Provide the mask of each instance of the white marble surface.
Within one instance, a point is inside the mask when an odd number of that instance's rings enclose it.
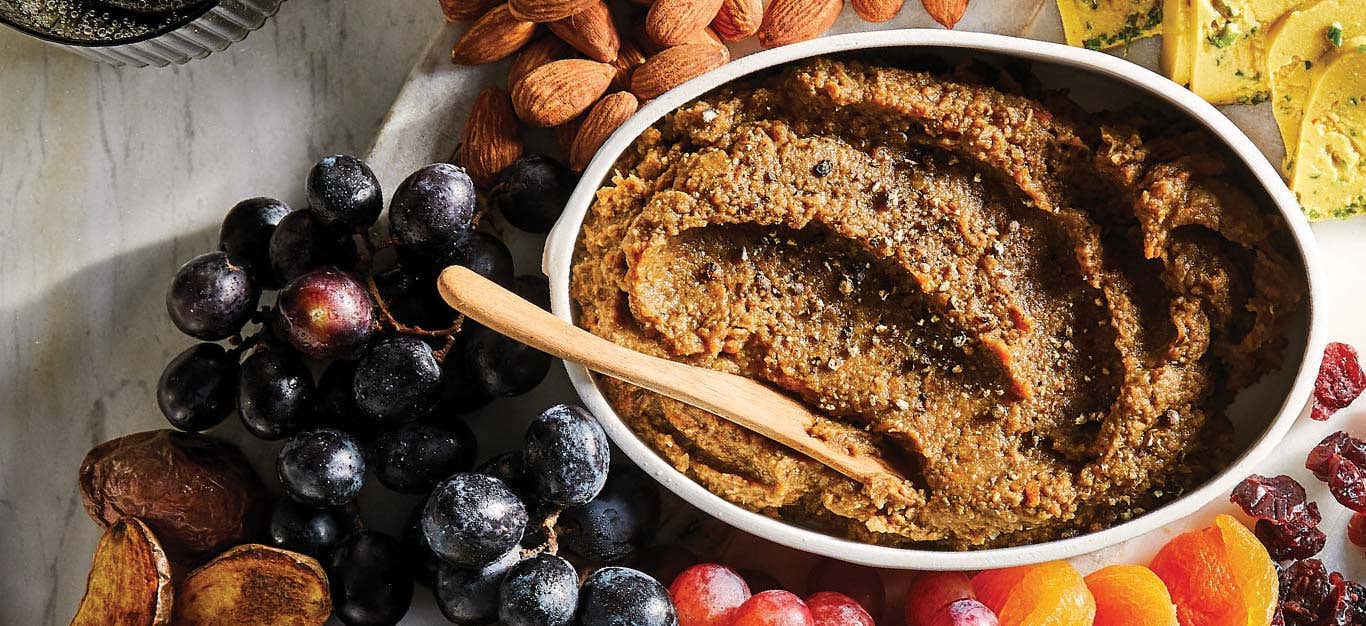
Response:
[[[301,205],[306,169],[323,153],[364,151],[441,15],[434,0],[294,0],[263,28],[224,52],[180,68],[140,69],[105,67],[0,28],[0,337],[0,560],[7,574],[0,576],[0,623],[18,625],[67,624],[73,613],[98,534],[73,489],[77,464],[91,444],[122,434],[164,426],[152,394],[164,361],[190,343],[169,326],[162,299],[168,278],[180,262],[215,245],[217,222],[234,201],[253,195],[271,195]]]
[[[0,28],[0,371],[0,564],[0,624],[64,624],[74,611],[98,531],[86,516],[74,488],[75,468],[90,445],[122,434],[164,426],[151,394],[164,362],[191,342],[173,331],[164,313],[163,292],[170,275],[181,262],[213,245],[220,216],[235,200],[267,194],[300,204],[303,174],[320,154],[364,151],[439,20],[434,0],[294,0],[263,29],[227,51],[188,66],[161,70],[117,69],[96,65]],[[1316,225],[1330,268],[1329,336],[1366,347],[1366,221]],[[1056,11],[1048,0],[976,0],[960,28],[1060,39]],[[516,402],[498,404],[476,418],[477,429],[569,397],[558,369],[547,386]],[[1299,424],[1285,448],[1289,465],[1330,428],[1366,431],[1366,409],[1355,409],[1329,425]],[[1226,110],[1275,161],[1280,148],[1265,108],[1233,107]],[[1366,576],[1366,558],[1342,548],[1340,506],[1322,501],[1336,550],[1328,558],[1357,578]],[[364,504],[390,525],[407,511],[402,502],[369,493]],[[913,0],[890,27],[927,26],[931,23]],[[445,624],[424,598],[404,624]],[[519,240],[520,272],[535,271],[534,239]],[[1151,65],[1156,48],[1151,41],[1134,46],[1130,58]],[[235,419],[216,432],[243,441]],[[838,29],[867,28],[846,14]],[[401,175],[380,167],[387,189]],[[1134,546],[1111,553],[1141,555],[1145,547]],[[474,93],[451,93],[452,102],[470,99]],[[449,104],[431,103],[431,110],[451,110]],[[506,444],[485,440],[493,452]],[[518,436],[504,428],[504,443]]]

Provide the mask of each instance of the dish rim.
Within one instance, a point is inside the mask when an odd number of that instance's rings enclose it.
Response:
[[[566,361],[564,366],[577,393],[623,453],[667,489],[704,512],[739,529],[792,548],[853,563],[886,568],[926,570],[975,570],[1015,566],[1074,557],[1118,544],[1180,520],[1227,493],[1278,445],[1307,405],[1326,342],[1317,304],[1324,286],[1317,245],[1297,201],[1276,170],[1250,139],[1216,108],[1183,87],[1146,68],[1105,53],[1048,42],[1003,35],[926,29],[902,29],[829,36],[750,54],[690,80],[645,105],[610,136],[587,167],[546,242],[541,265],[550,282],[552,313],[573,324],[573,307],[569,294],[569,273],[583,221],[596,193],[620,155],[643,131],[671,111],[717,87],[771,67],[816,56],[889,48],[955,48],[1044,63],[1120,82],[1157,99],[1209,129],[1241,160],[1287,222],[1308,283],[1305,304],[1307,329],[1303,355],[1291,385],[1269,425],[1237,459],[1203,485],[1158,508],[1103,530],[1048,542],[962,552],[889,547],[843,539],[753,512],[719,497],[672,466],[632,432],[609,405],[586,368]]]

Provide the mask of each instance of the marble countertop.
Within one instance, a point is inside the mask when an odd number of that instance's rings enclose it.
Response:
[[[156,380],[167,360],[190,343],[171,328],[162,301],[168,279],[181,262],[214,246],[221,215],[240,198],[267,194],[301,206],[303,176],[319,155],[338,152],[363,153],[440,20],[435,0],[333,0],[326,2],[288,2],[267,26],[226,51],[182,67],[143,70],[99,65],[0,28],[0,286],[0,561],[8,566],[0,584],[0,624],[67,623],[81,594],[98,529],[87,517],[74,487],[75,469],[90,446],[123,434],[166,426],[152,398]],[[1366,347],[1366,245],[1366,219],[1313,226],[1329,265],[1328,335]],[[976,0],[960,28],[1059,39],[1060,31],[1052,1]],[[1227,107],[1226,112],[1276,161],[1280,147],[1265,107]],[[525,412],[569,399],[558,368],[550,386],[499,411]],[[404,623],[445,624],[424,599]],[[929,26],[929,20],[912,1],[893,26]],[[1356,409],[1331,425],[1366,432],[1366,410]],[[1336,554],[1351,575],[1366,576],[1360,552]],[[1330,426],[1302,423],[1294,441],[1316,441]],[[1157,48],[1148,40],[1130,50],[1134,59],[1151,65]],[[519,257],[522,272],[534,271],[534,252]],[[240,431],[235,419],[223,428]]]

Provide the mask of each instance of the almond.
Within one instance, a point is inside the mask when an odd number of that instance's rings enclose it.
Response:
[[[448,22],[460,22],[474,20],[484,15],[487,11],[500,4],[500,0],[439,0],[444,16]]]
[[[533,22],[550,22],[568,17],[583,10],[596,0],[510,0],[509,4],[513,14],[520,19]]]
[[[500,60],[512,54],[532,40],[536,24],[515,18],[510,13],[508,5],[504,4],[491,10],[472,25],[455,43],[451,54],[452,62],[461,65],[478,65]]]
[[[572,119],[589,108],[607,89],[616,71],[610,64],[583,59],[566,59],[545,64],[531,71],[512,87],[512,100],[517,116],[528,123],[540,127],[556,126]]]
[[[642,64],[645,60],[645,56],[636,45],[628,40],[624,40],[621,44],[617,58],[611,63],[617,72],[610,87],[620,90],[629,90],[631,75],[635,68]]]
[[[557,36],[590,58],[602,62],[611,62],[616,59],[620,45],[620,39],[607,4],[602,0],[596,0],[582,11],[566,18],[548,23],[548,28]]]
[[[952,29],[964,15],[968,5],[968,0],[921,0],[925,9],[934,20],[947,28]]]
[[[631,91],[642,100],[649,100],[688,80],[726,63],[729,59],[729,53],[725,47],[704,43],[689,43],[668,48],[649,58],[633,72],[631,83]]]
[[[671,46],[662,46],[657,44],[645,34],[644,24],[642,20],[637,27],[637,41],[646,56],[652,56]],[[706,43],[718,46],[725,47],[724,43],[712,28],[708,26],[693,33],[684,43]]]
[[[551,35],[538,38],[520,51],[508,71],[507,83],[510,87],[516,84],[523,77],[532,70],[553,61],[569,58],[574,55],[568,44],[556,36]]]
[[[720,47],[725,48],[726,46],[717,33],[709,26],[695,32],[686,39],[683,43],[703,43]]]
[[[474,103],[465,126],[459,162],[478,186],[488,187],[495,175],[522,155],[524,146],[518,132],[519,126],[513,110],[508,91],[492,85],[479,94]]]
[[[650,40],[661,46],[668,47],[679,45],[688,41],[689,37],[706,27],[717,15],[724,0],[655,0],[647,13],[645,24],[646,33]]]
[[[723,0],[720,10],[711,23],[711,28],[724,42],[735,42],[746,38],[756,33],[762,21],[763,11],[761,0]]]
[[[629,92],[619,91],[606,96],[590,109],[583,121],[571,145],[569,161],[571,169],[575,171],[582,171],[588,164],[608,137],[625,121],[637,111],[639,103],[636,97]]]
[[[851,0],[851,4],[856,13],[865,21],[873,23],[880,23],[890,21],[898,15],[904,4],[904,0]]]
[[[841,0],[771,0],[765,10],[764,17],[757,35],[760,43],[765,49],[815,38],[829,29],[841,12],[843,4]]]

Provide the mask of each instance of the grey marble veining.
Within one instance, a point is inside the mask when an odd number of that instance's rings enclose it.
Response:
[[[0,555],[8,574],[0,578],[0,624],[65,624],[74,611],[98,532],[85,513],[74,487],[76,466],[91,444],[125,433],[163,426],[152,393],[164,361],[190,343],[170,328],[162,301],[167,278],[184,259],[214,246],[217,222],[235,200],[267,194],[302,204],[302,177],[322,153],[363,151],[441,15],[432,0],[294,0],[261,30],[226,51],[182,67],[143,70],[102,66],[0,28],[0,357]]]
[[[101,66],[0,28],[0,564],[0,624],[65,624],[74,612],[99,532],[86,515],[74,486],[77,465],[91,445],[119,435],[165,426],[152,398],[155,382],[167,360],[192,342],[173,331],[162,302],[168,279],[181,262],[212,247],[223,211],[242,198],[269,194],[299,206],[306,169],[323,153],[365,151],[400,87],[441,19],[434,0],[292,0],[261,30],[224,52],[182,67],[142,70]],[[1334,338],[1366,346],[1366,273],[1356,269],[1366,258],[1366,219],[1315,226],[1329,267],[1328,333]],[[1061,32],[1052,0],[976,0],[960,27],[1059,40]],[[562,370],[554,369],[551,381],[527,397],[497,405],[474,418],[489,452],[509,448],[520,433],[491,425],[525,417],[556,401],[569,401]],[[1276,161],[1279,144],[1265,107],[1229,107],[1224,110]],[[413,501],[367,491],[362,507],[392,531]],[[1290,448],[1301,454],[1329,425],[1298,425]],[[1338,545],[1328,558],[1359,578],[1366,574],[1362,560]],[[405,624],[445,624],[426,599],[417,602]],[[533,237],[518,237],[519,272],[536,271]],[[911,0],[893,26],[930,26],[922,10]],[[448,103],[469,101],[472,92],[412,103],[464,116]],[[1328,505],[1324,518],[1334,542],[1342,545],[1340,507]],[[272,446],[255,445],[251,455],[269,481]],[[1155,61],[1155,41],[1135,45],[1131,57],[1151,67]],[[1360,408],[1331,426],[1366,430]],[[234,418],[214,433],[239,441],[247,440]],[[846,13],[836,30],[868,28]],[[380,172],[389,191],[400,172]]]

